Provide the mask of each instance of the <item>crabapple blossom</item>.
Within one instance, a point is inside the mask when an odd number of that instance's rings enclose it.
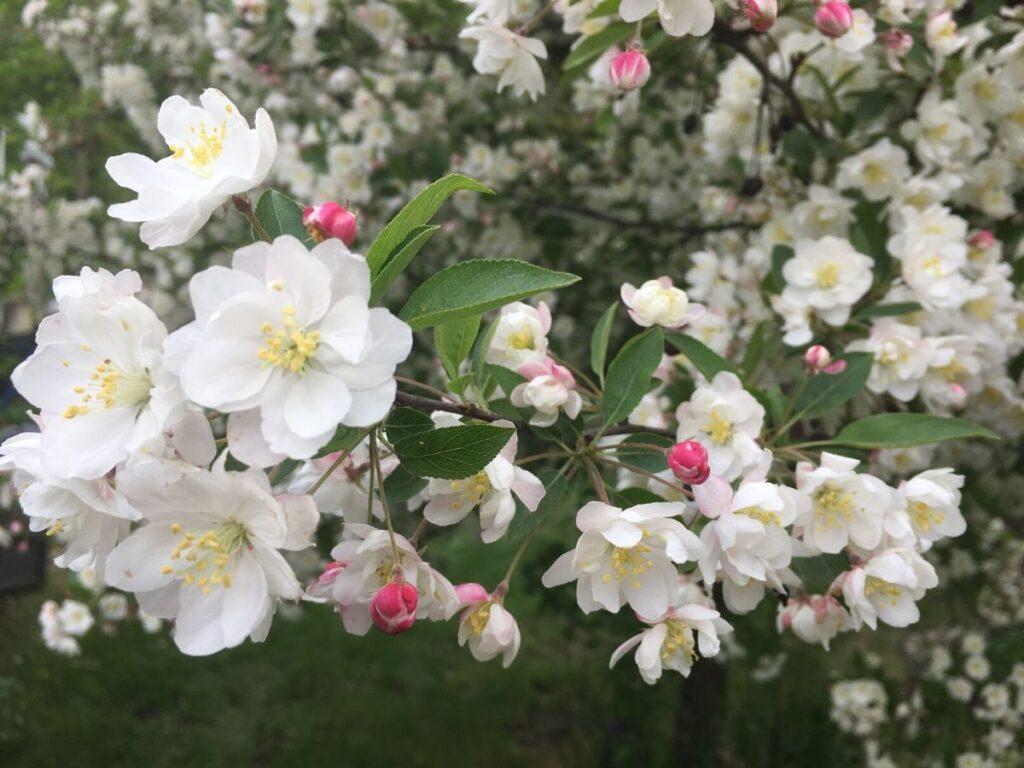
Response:
[[[677,441],[692,439],[702,444],[708,451],[708,461],[711,473],[728,481],[737,478],[744,469],[757,463],[761,456],[761,450],[756,442],[763,426],[765,412],[763,407],[746,391],[736,374],[723,370],[708,384],[698,387],[689,400],[678,407],[676,414],[679,423]]]
[[[334,452],[304,462],[291,476],[288,486],[288,493],[308,493],[314,484],[321,483],[312,495],[321,514],[342,516],[347,523],[367,523],[370,506],[370,493],[368,472],[370,461],[368,442],[364,441],[349,452]],[[398,466],[398,460],[392,455],[381,459],[381,471],[384,478],[388,477]],[[373,517],[383,519],[383,508],[379,498],[375,496],[372,502]],[[339,459],[341,464],[330,471]]]
[[[547,356],[548,344],[547,335],[551,328],[551,314],[545,302],[539,302],[536,308],[521,302],[513,302],[502,307],[486,357],[488,362],[516,370],[525,363],[544,360]]]
[[[182,414],[184,402],[174,377],[165,369],[161,354],[167,330],[152,310],[133,296],[142,288],[138,274],[127,270],[115,276],[104,270],[97,272],[84,268],[80,277],[66,276],[53,281],[58,312],[44,319],[36,335],[37,349],[15,369],[10,379],[21,395],[41,411],[42,434],[40,440],[41,457],[47,472],[62,477],[95,479],[105,474]]]
[[[519,367],[519,372],[529,380],[515,387],[509,395],[511,403],[519,408],[532,407],[537,411],[530,420],[530,424],[543,427],[553,425],[557,419],[559,411],[563,411],[572,420],[578,416],[582,406],[582,398],[576,390],[576,383],[571,371],[547,358],[542,361],[530,361]]]
[[[187,655],[206,655],[241,644],[248,636],[258,642],[266,638],[278,600],[299,600],[303,591],[291,568],[279,550],[300,550],[309,547],[319,516],[311,496],[273,496],[267,476],[254,468],[242,472],[226,471],[221,460],[210,471],[200,470],[184,474],[177,482],[164,486],[139,479],[123,489],[130,502],[144,506],[147,523],[118,545],[107,559],[107,578],[109,585],[134,593],[144,611],[156,617],[175,620],[175,644]]]
[[[0,471],[13,471],[13,483],[18,490],[21,509],[29,519],[29,531],[43,531],[66,544],[66,549],[53,560],[57,566],[77,571],[93,568],[102,582],[108,556],[115,546],[128,535],[131,523],[142,516],[107,477],[90,480],[58,477],[47,471],[39,432],[25,432],[11,437],[0,446]]]
[[[578,605],[586,614],[601,609],[617,613],[624,602],[643,616],[660,616],[666,611],[677,588],[678,577],[674,565],[697,559],[705,550],[698,537],[673,517],[684,513],[685,504],[671,502],[640,504],[624,510],[600,501],[590,501],[577,512],[576,523],[581,535],[574,549],[561,555],[543,575],[542,582],[548,588],[576,581]]]
[[[705,35],[710,31],[715,19],[714,6],[710,0],[620,0],[619,13],[624,22],[636,22],[642,20],[653,12],[657,11],[662,27],[667,34],[677,37],[686,35],[701,36]]]
[[[544,76],[537,59],[547,59],[547,51],[543,42],[536,38],[529,38],[512,31],[504,26],[504,18],[492,23],[467,27],[460,33],[460,37],[476,40],[478,49],[473,60],[474,69],[481,74],[499,74],[497,90],[501,91],[510,85],[515,96],[528,95],[533,101],[546,90]]]
[[[914,532],[922,542],[933,542],[942,538],[960,536],[966,529],[966,523],[959,509],[964,477],[947,468],[930,469],[920,473],[900,484],[897,491],[905,502]]]
[[[671,278],[664,276],[654,280],[645,281],[638,289],[629,283],[624,283],[620,291],[621,297],[628,309],[630,317],[641,327],[659,326],[672,329],[682,327],[703,313],[704,309],[701,305],[691,304],[685,291],[674,287]]]
[[[853,188],[862,192],[867,199],[874,201],[881,201],[893,196],[910,175],[907,152],[901,147],[894,144],[886,137],[858,153],[848,157],[839,164],[836,186],[841,189]]]
[[[801,530],[803,542],[814,551],[837,553],[850,544],[869,550],[877,546],[882,539],[884,517],[894,502],[892,489],[879,479],[869,475],[853,472],[859,461],[822,451],[819,467],[815,467],[804,461],[796,466],[796,486],[798,491],[810,497],[811,503],[801,508],[794,522],[797,529]]]
[[[514,431],[505,446],[484,468],[470,477],[459,479],[430,479],[426,491],[429,500],[423,511],[426,520],[438,526],[454,525],[464,519],[475,507],[480,509],[481,539],[486,543],[493,543],[504,535],[515,514],[517,497],[529,511],[535,511],[545,493],[543,484],[536,476],[515,464],[519,436]],[[494,426],[512,426],[511,422],[498,420]]]
[[[179,355],[182,388],[193,402],[239,416],[232,429],[229,423],[229,446],[248,446],[238,457],[262,467],[282,457],[308,458],[329,441],[338,425],[367,426],[384,418],[395,398],[394,368],[409,355],[412,341],[410,328],[384,308],[368,308],[370,273],[362,257],[348,252],[340,240],[328,239],[309,252],[298,240],[285,234],[271,243],[257,243],[235,252],[231,269],[215,266],[195,275],[189,286],[198,319],[175,333],[169,344]]]
[[[874,361],[867,385],[870,390],[877,393],[887,393],[902,401],[909,401],[915,397],[932,358],[933,348],[924,342],[919,328],[901,323],[896,318],[879,318],[874,322],[868,338],[855,341],[848,345],[848,351],[868,352],[874,355]]]
[[[809,372],[813,374],[824,373],[832,375],[840,373],[846,368],[846,362],[842,360],[833,361],[829,350],[825,347],[821,345],[813,345],[805,351],[803,358],[805,364]]]
[[[501,598],[489,594],[482,585],[474,583],[459,584],[455,589],[463,610],[459,622],[458,638],[460,647],[467,645],[474,658],[479,661],[488,661],[501,654],[503,668],[509,667],[518,653],[521,643],[521,634],[515,619],[504,606]]]
[[[873,556],[862,565],[857,565],[839,576],[832,589],[841,589],[844,600],[857,629],[864,623],[875,630],[878,620],[895,627],[904,627],[917,622],[920,616],[916,602],[922,598],[926,590],[935,587],[938,581],[934,568],[914,549],[889,549]]]
[[[811,595],[789,599],[785,605],[780,605],[777,617],[777,628],[780,633],[788,629],[792,630],[795,635],[803,641],[812,644],[820,643],[825,650],[829,650],[831,640],[840,632],[849,628],[850,616],[836,598],[831,595]]]
[[[848,240],[827,235],[819,240],[800,240],[795,244],[794,255],[782,266],[786,286],[782,295],[784,300],[793,305],[811,307],[817,316],[830,325],[841,326],[847,322],[852,306],[861,299],[871,286],[873,262],[871,258],[856,251]]]
[[[758,32],[766,32],[774,26],[778,15],[778,5],[776,0],[744,0],[740,5],[742,11],[754,30]]]
[[[106,169],[116,183],[139,194],[136,200],[109,206],[109,216],[131,222],[142,222],[140,237],[151,249],[179,245],[194,236],[230,196],[243,193],[261,184],[273,164],[277,151],[277,138],[269,114],[262,108],[256,112],[255,128],[251,128],[234,104],[219,90],[208,88],[200,95],[200,106],[195,106],[180,96],[173,96],[164,101],[157,116],[157,127],[172,154],[157,161],[132,152],[108,159]]]
[[[719,635],[731,633],[732,628],[720,615],[718,611],[699,603],[688,601],[685,589],[677,588],[677,593],[673,598],[671,606],[657,618],[648,618],[638,615],[641,621],[649,625],[644,631],[621,644],[613,653],[609,664],[612,668],[628,651],[637,648],[634,658],[641,676],[651,686],[660,679],[664,669],[675,670],[685,677],[689,676],[693,664],[698,656],[709,658],[717,655],[721,647]]]
[[[314,584],[309,586],[308,593],[315,598],[324,598],[336,605],[346,631],[356,635],[365,635],[373,624],[371,605],[379,590],[398,578],[417,589],[416,617],[436,621],[448,620],[457,611],[459,604],[454,585],[420,557],[415,548],[405,537],[395,533],[394,549],[388,531],[357,523],[345,524],[340,542],[330,551],[332,561]]]

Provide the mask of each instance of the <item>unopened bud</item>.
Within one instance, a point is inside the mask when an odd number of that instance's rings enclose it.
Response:
[[[981,250],[987,250],[996,245],[998,241],[993,233],[988,230],[981,230],[970,235],[968,242],[971,247]]]
[[[949,401],[952,408],[956,410],[962,409],[967,403],[969,394],[965,387],[957,383],[949,383]]]
[[[404,581],[392,581],[380,588],[373,599],[370,608],[371,618],[378,629],[387,634],[396,635],[406,631],[415,623],[418,600],[418,592],[414,586]]]
[[[698,485],[704,483],[710,475],[710,469],[708,463],[708,453],[706,449],[700,442],[693,440],[688,440],[676,444],[669,451],[667,455],[667,463],[676,477],[684,483],[691,485]]]
[[[776,0],[741,0],[741,7],[752,28],[758,32],[765,32],[774,26],[778,15],[778,6]]]
[[[335,238],[340,240],[347,246],[354,242],[357,232],[357,218],[346,206],[330,201],[316,206],[309,206],[304,209],[302,221],[313,240],[317,242],[321,242],[329,238]]]
[[[907,33],[896,28],[892,28],[879,35],[879,39],[888,50],[900,57],[905,56],[911,49],[913,45],[913,38]]]
[[[845,370],[847,364],[845,360],[839,360],[833,361],[830,353],[828,349],[822,345],[813,345],[805,351],[803,358],[805,363],[810,373],[815,374],[821,372],[829,374],[836,374]]]
[[[614,57],[609,66],[609,80],[613,86],[624,92],[628,92],[641,87],[646,83],[650,76],[651,70],[649,62],[644,53],[638,50],[627,50]]]
[[[830,38],[838,38],[843,36],[852,28],[854,21],[853,13],[849,4],[840,0],[830,0],[818,8],[814,17],[814,23],[819,32]]]

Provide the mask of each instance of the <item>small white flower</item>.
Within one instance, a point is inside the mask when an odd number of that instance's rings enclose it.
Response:
[[[516,370],[522,365],[529,362],[540,362],[547,357],[548,344],[547,335],[551,327],[551,315],[546,303],[540,302],[536,308],[521,302],[516,302],[503,306],[498,316],[494,333],[486,355],[487,362]]]
[[[895,627],[904,627],[916,622],[920,617],[916,602],[924,596],[926,590],[936,586],[938,581],[934,568],[913,549],[890,549],[873,556],[863,565],[855,567],[840,576],[843,597],[856,627],[866,624],[875,630],[878,620]]]
[[[408,356],[412,342],[411,328],[384,308],[369,308],[370,274],[364,258],[349,252],[339,239],[327,239],[309,252],[294,236],[280,236],[272,243],[257,243],[236,251],[231,269],[212,267],[194,276],[189,286],[197,319],[167,340],[176,367],[180,367],[182,388],[193,402],[234,415],[228,426],[229,447],[238,458],[253,466],[267,466],[284,456],[307,459],[330,440],[338,425],[367,426],[383,419],[393,403],[396,390],[395,367]]]
[[[473,657],[479,661],[488,661],[501,654],[503,668],[509,667],[514,660],[521,644],[521,635],[516,620],[504,606],[501,599],[493,597],[479,584],[459,584],[456,589],[461,604],[464,608],[459,623],[458,638],[460,647],[467,644]]]
[[[314,501],[309,496],[273,497],[267,476],[261,471],[226,472],[221,462],[211,471],[190,472],[166,488],[142,481],[131,483],[125,494],[144,503],[149,524],[137,530],[116,548],[108,560],[108,581],[114,587],[135,593],[142,609],[155,617],[175,620],[175,643],[187,655],[206,655],[238,645],[250,636],[257,641],[265,639],[278,599],[295,600],[302,596],[302,589],[279,549],[300,550],[309,546],[319,518]]]
[[[576,518],[577,527],[582,533],[574,549],[560,556],[543,575],[542,582],[548,588],[578,580],[577,601],[585,614],[601,609],[616,612],[626,602],[640,615],[657,618],[665,613],[678,589],[678,575],[674,564],[695,560],[703,554],[704,548],[697,536],[674,517],[685,512],[685,504],[672,502],[641,504],[624,510],[599,501],[592,501],[581,507]]]
[[[674,287],[671,278],[664,276],[654,280],[647,280],[638,289],[629,283],[623,284],[620,291],[622,300],[626,304],[631,318],[639,325],[643,327],[659,326],[670,329],[680,328],[703,313],[704,309],[701,305],[691,304],[685,291]]]
[[[840,189],[854,188],[860,190],[868,200],[877,201],[885,200],[895,195],[903,183],[910,175],[907,153],[903,148],[893,144],[888,138],[883,138],[870,147],[845,159],[840,163],[836,180],[836,187]]]
[[[656,10],[662,26],[669,35],[679,37],[685,35],[702,36],[707,34],[713,25],[715,17],[714,6],[710,0],[620,0],[619,13],[624,22],[638,22]]]
[[[481,470],[468,478],[456,479],[431,479],[425,489],[429,500],[423,511],[425,519],[438,526],[454,525],[466,517],[477,506],[480,512],[481,538],[485,543],[493,543],[504,535],[515,514],[517,496],[530,512],[536,509],[544,495],[544,486],[536,476],[514,464],[519,440],[514,432],[498,455]],[[496,421],[494,426],[512,426],[510,422]],[[443,419],[442,424],[451,423]]]
[[[64,600],[57,615],[63,630],[68,634],[75,637],[82,637],[94,625],[95,620],[88,606],[75,600]]]
[[[111,157],[106,164],[107,171],[118,184],[139,194],[136,200],[109,206],[109,216],[131,222],[143,222],[139,236],[151,248],[179,245],[190,239],[231,195],[242,193],[259,185],[265,178],[276,156],[277,140],[269,115],[262,108],[257,111],[254,130],[231,101],[221,92],[213,88],[203,91],[198,108],[180,96],[173,96],[162,102],[156,124],[172,154],[157,161],[132,153]]]
[[[544,427],[554,424],[561,410],[571,419],[576,419],[582,407],[582,398],[576,390],[576,383],[572,373],[549,358],[541,362],[528,362],[519,367],[519,373],[526,377],[528,381],[516,386],[509,396],[511,403],[518,408],[533,408],[537,411],[530,420],[530,424]]]
[[[128,605],[127,598],[123,594],[116,592],[108,592],[101,597],[98,602],[98,608],[101,616],[104,620],[111,621],[120,621],[126,618],[128,614]]]
[[[781,296],[791,305],[811,307],[820,318],[830,325],[841,326],[847,322],[852,306],[865,295],[871,285],[874,263],[871,258],[857,252],[847,240],[827,235],[819,240],[801,240],[796,243],[794,256],[783,264],[783,276],[787,284]]]
[[[887,393],[902,401],[912,400],[917,394],[932,358],[934,348],[924,341],[919,328],[901,323],[896,318],[884,317],[876,320],[867,339],[858,340],[848,345],[847,350],[873,353],[874,361],[867,385],[868,389],[878,394]]]
[[[797,489],[811,497],[811,505],[800,510],[794,525],[801,530],[804,543],[813,550],[828,553],[837,553],[850,544],[869,550],[877,547],[881,540],[885,515],[894,504],[892,489],[880,480],[870,475],[856,473],[857,460],[823,452],[817,469],[805,461],[796,466]]]
[[[687,678],[699,652],[701,657],[708,658],[716,656],[720,649],[719,635],[731,633],[732,628],[714,609],[701,604],[688,601],[684,590],[679,589],[667,611],[657,618],[637,617],[651,626],[622,644],[613,653],[609,666],[613,667],[628,651],[637,648],[634,658],[641,676],[645,682],[652,685],[659,680],[664,669],[675,670]]]
[[[441,574],[420,558],[414,546],[403,536],[394,534],[400,562],[396,563],[388,531],[357,523],[345,524],[341,542],[330,551],[333,561],[308,591],[312,596],[328,599],[337,604],[345,630],[354,635],[365,635],[373,625],[369,607],[379,589],[391,581],[396,570],[404,581],[416,587],[418,594],[417,617],[437,621],[445,621],[453,616],[460,606],[454,586]]]
[[[902,483],[897,490],[905,501],[910,521],[914,531],[921,542],[934,541],[942,538],[960,536],[966,529],[966,523],[959,509],[964,477],[955,473],[950,467],[925,471]]]
[[[545,79],[537,59],[547,59],[546,46],[538,38],[527,38],[504,27],[504,20],[487,24],[467,27],[460,33],[460,37],[476,40],[478,45],[473,61],[474,69],[481,74],[495,74],[500,75],[497,88],[499,92],[510,85],[516,96],[528,95],[533,100],[545,92]]]
[[[756,441],[763,426],[765,411],[755,398],[744,390],[739,378],[731,372],[724,371],[717,374],[711,382],[696,389],[690,399],[679,406],[676,413],[678,422],[677,441],[696,439],[708,449],[710,472],[729,482],[739,476],[743,470],[757,464],[763,454]]]
[[[832,595],[813,595],[804,598],[792,599],[784,606],[780,606],[777,618],[777,627],[779,632],[790,628],[798,638],[810,644],[820,643],[825,650],[829,650],[830,642],[839,632],[849,628],[850,618],[846,611]]]

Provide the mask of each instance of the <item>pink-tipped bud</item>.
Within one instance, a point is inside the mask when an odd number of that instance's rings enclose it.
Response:
[[[329,238],[335,238],[341,240],[347,247],[355,241],[358,226],[356,216],[347,207],[333,201],[329,201],[317,206],[308,206],[304,209],[302,221],[313,240],[317,242],[321,242]]]
[[[998,242],[994,234],[988,230],[981,230],[970,235],[968,242],[971,247],[981,250],[987,250],[995,246]]]
[[[831,0],[818,7],[814,17],[814,23],[819,32],[830,38],[838,38],[843,36],[852,28],[854,21],[853,13],[849,4],[840,0]]]
[[[371,603],[370,612],[374,624],[383,632],[390,635],[397,635],[410,629],[415,622],[418,602],[418,592],[414,586],[404,581],[394,581],[386,584],[378,590]]]
[[[612,85],[623,92],[628,92],[641,87],[646,83],[650,76],[651,70],[649,62],[644,53],[638,50],[627,50],[614,57],[609,66],[609,79]]]
[[[911,49],[913,45],[913,38],[907,33],[899,29],[893,28],[879,35],[879,39],[883,44],[887,50],[895,54],[900,57],[905,56]]]
[[[969,394],[965,387],[957,383],[949,383],[949,394],[950,404],[953,409],[958,410],[962,409],[967,403]]]
[[[777,0],[741,0],[740,6],[745,16],[754,30],[758,32],[765,32],[772,28],[777,20],[778,12]]]
[[[822,345],[812,345],[806,350],[803,358],[806,365],[812,371],[817,372],[825,369],[832,361],[831,355],[828,349]]]
[[[691,485],[698,485],[704,483],[710,475],[710,469],[708,463],[708,452],[702,444],[694,440],[688,440],[676,444],[669,451],[667,455],[667,463],[677,478],[684,483]]]

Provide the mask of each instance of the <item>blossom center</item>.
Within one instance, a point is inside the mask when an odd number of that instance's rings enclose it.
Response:
[[[653,562],[648,558],[648,554],[652,551],[652,547],[641,542],[629,548],[613,547],[610,558],[610,566],[616,582],[621,582],[624,578],[629,578],[634,589],[640,588],[639,577],[649,568],[653,567]],[[613,579],[612,574],[605,574],[603,581],[607,583]]]
[[[756,506],[752,506],[737,510],[735,514],[743,515],[759,521],[765,525],[769,525],[782,526],[781,520],[778,514]]]
[[[200,533],[193,531],[184,531],[178,522],[171,526],[172,534],[182,533],[182,538],[172,551],[170,557],[171,563],[164,565],[160,571],[165,574],[173,574],[187,585],[200,586],[207,595],[214,586],[231,587],[230,565],[233,558],[242,548],[251,546],[247,529],[235,520],[230,520],[215,528]]]
[[[676,619],[670,619],[665,622],[668,631],[662,645],[661,656],[662,660],[668,660],[682,651],[688,656],[691,661],[696,659],[696,653],[692,633],[688,625],[683,621]]]
[[[925,531],[929,531],[934,526],[943,523],[945,519],[945,514],[920,501],[910,502],[909,509],[915,528]]]
[[[839,265],[834,262],[825,262],[817,267],[815,271],[815,279],[819,287],[825,289],[832,288],[838,283],[840,271]]]
[[[282,311],[282,326],[275,329],[269,321],[262,325],[261,331],[264,335],[264,342],[258,353],[260,359],[267,365],[272,365],[293,373],[303,374],[310,360],[314,357],[319,345],[320,335],[318,331],[307,331],[298,327],[294,319],[295,307],[285,307]]]
[[[183,161],[195,174],[208,178],[212,175],[212,165],[222,153],[227,132],[227,125],[226,121],[210,130],[204,122],[189,126],[190,139],[183,145],[168,145],[174,159]]]
[[[734,431],[734,426],[732,422],[722,417],[717,408],[712,408],[710,412],[708,424],[704,427],[704,431],[709,435],[713,443],[717,445],[724,445],[731,439]]]
[[[882,600],[888,600],[891,605],[895,605],[901,595],[901,587],[874,576],[868,576],[866,580],[864,593],[866,597],[877,596]]]
[[[473,635],[478,636],[484,631],[488,623],[492,604],[492,601],[487,601],[472,612],[468,618],[468,625]]]
[[[468,478],[451,481],[451,490],[459,495],[452,505],[453,509],[458,510],[464,507],[471,508],[477,506],[491,487],[486,471],[482,470]]]
[[[814,494],[815,512],[819,527],[832,528],[838,527],[842,521],[848,522],[852,519],[854,508],[854,500],[851,494],[842,490],[839,486],[832,483],[826,483]]]
[[[535,341],[532,331],[528,329],[523,329],[509,334],[508,339],[508,344],[511,349],[518,350],[535,349]]]
[[[107,410],[116,407],[133,407],[149,401],[152,384],[147,371],[143,370],[126,372],[116,367],[108,357],[90,371],[87,383],[73,387],[73,392],[77,397],[77,403],[69,404],[63,413],[64,418],[71,419],[90,412],[92,408]]]

